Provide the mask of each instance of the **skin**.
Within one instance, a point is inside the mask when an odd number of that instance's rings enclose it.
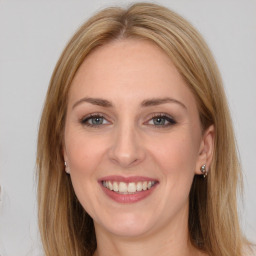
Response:
[[[98,247],[95,255],[103,256],[110,255],[176,255],[202,255],[189,243],[188,226],[188,197],[194,175],[201,175],[200,168],[203,164],[210,165],[212,157],[214,134],[213,126],[202,132],[195,98],[171,61],[165,53],[151,42],[135,39],[125,39],[112,42],[101,47],[92,52],[81,65],[73,80],[69,95],[64,137],[64,157],[68,167],[75,192],[81,204],[94,220]],[[124,177],[137,176],[145,176],[155,179],[159,182],[150,196],[136,203],[124,204],[113,201],[103,191],[98,180],[107,175],[120,175]],[[90,115],[95,113],[103,116],[102,123],[94,127],[86,125],[91,119],[86,123],[80,122]],[[167,97],[174,100],[151,106],[141,106],[142,102],[154,99],[162,99]],[[94,101],[88,102],[82,99],[87,97],[108,100],[112,106],[97,106]],[[164,114],[175,120],[176,124],[171,124],[163,117],[161,125],[155,123],[154,115]]]

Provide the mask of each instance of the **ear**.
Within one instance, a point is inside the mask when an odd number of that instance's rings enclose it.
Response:
[[[62,152],[64,161],[67,162],[67,158],[66,147],[64,141],[62,143]]]
[[[210,125],[205,131],[202,137],[198,154],[198,158],[196,166],[195,174],[201,175],[203,174],[200,170],[203,165],[205,164],[206,166],[206,171],[208,172],[212,161],[214,149],[215,130],[213,125]]]
[[[62,149],[62,150],[64,161],[67,162],[67,156],[66,151],[64,145]]]
[[[68,165],[68,160],[66,151],[65,146],[64,144],[62,150],[64,161],[65,171],[66,173],[70,173]]]

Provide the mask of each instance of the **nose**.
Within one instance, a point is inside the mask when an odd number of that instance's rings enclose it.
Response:
[[[123,125],[119,127],[116,127],[114,134],[112,143],[108,153],[109,157],[110,160],[114,163],[118,165],[123,168],[128,168],[138,164],[144,160],[146,155],[144,147],[142,138],[140,136],[138,131],[136,131],[135,127],[127,125]]]

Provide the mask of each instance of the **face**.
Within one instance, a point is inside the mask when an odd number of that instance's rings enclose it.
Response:
[[[197,107],[193,95],[172,63],[165,53],[152,43],[140,40],[127,39],[112,42],[95,50],[85,60],[74,77],[69,94],[64,137],[64,157],[68,167],[75,192],[81,204],[93,219],[95,224],[96,232],[101,231],[127,237],[148,235],[175,226],[179,227],[187,225],[188,217],[188,197],[194,175],[200,173],[200,166],[207,162],[206,150],[209,138],[202,134]]]

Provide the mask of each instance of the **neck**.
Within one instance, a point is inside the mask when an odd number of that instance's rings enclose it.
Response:
[[[176,220],[161,228],[161,229],[152,231],[137,237],[124,237],[118,236],[108,232],[101,227],[95,223],[95,227],[97,240],[97,250],[94,256],[111,256],[115,255],[122,256],[142,256],[140,255],[154,256],[158,255],[165,256],[196,256],[201,255],[199,251],[193,247],[191,243],[190,244],[187,219],[188,221],[188,214],[184,212],[184,214],[179,215]]]

